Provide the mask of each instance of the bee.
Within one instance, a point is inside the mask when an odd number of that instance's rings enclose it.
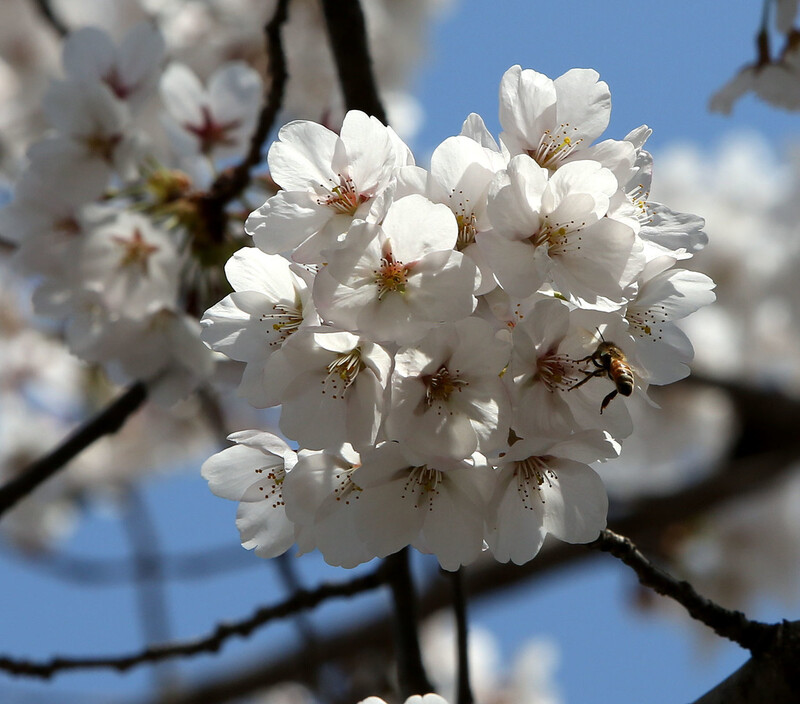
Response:
[[[634,386],[634,376],[625,354],[614,342],[606,341],[598,330],[601,340],[594,353],[578,360],[578,364],[590,361],[597,368],[591,371],[583,370],[586,376],[568,389],[569,390],[580,387],[592,378],[607,376],[615,385],[615,389],[606,395],[602,402],[600,411],[601,415],[611,401],[619,394],[631,396]]]

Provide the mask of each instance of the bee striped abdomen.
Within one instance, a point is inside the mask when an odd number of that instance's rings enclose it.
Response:
[[[615,384],[618,392],[624,396],[631,396],[634,386],[634,377],[629,365],[624,361],[620,359],[611,359],[609,366],[608,373],[612,380]]]

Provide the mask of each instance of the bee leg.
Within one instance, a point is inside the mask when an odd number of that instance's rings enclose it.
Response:
[[[601,405],[600,414],[602,414],[613,398],[617,396],[618,392],[617,389],[615,389],[607,395],[603,400]]]
[[[583,370],[585,377],[581,380],[566,389],[567,390],[571,390],[579,387],[586,383],[590,379],[604,374],[604,370],[598,370],[590,372]]]

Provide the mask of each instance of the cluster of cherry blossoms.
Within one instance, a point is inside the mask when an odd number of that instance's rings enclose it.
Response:
[[[504,74],[500,88],[501,137],[496,142],[476,113],[467,117],[460,135],[446,139],[433,153],[428,171],[415,164],[412,154],[392,129],[356,110],[346,114],[339,134],[308,120],[284,125],[267,155],[271,176],[281,189],[248,217],[245,227],[257,246],[241,249],[227,262],[226,273],[234,291],[204,314],[202,338],[211,348],[245,364],[239,393],[257,407],[281,406],[280,430],[298,449],[271,433],[248,429],[229,436],[235,445],[208,459],[202,471],[216,494],[240,502],[237,521],[244,546],[265,557],[278,556],[295,543],[301,552],[319,549],[328,563],[350,567],[410,545],[435,554],[445,570],[473,562],[487,546],[497,560],[524,563],[536,555],[548,533],[568,542],[591,542],[605,525],[608,497],[591,464],[615,456],[633,424],[623,396],[644,396],[650,384],[667,384],[686,376],[693,347],[675,322],[715,299],[710,278],[676,266],[706,244],[701,220],[648,200],[653,159],[642,147],[650,132],[644,125],[621,140],[595,141],[609,124],[610,90],[593,70],[574,69],[555,80],[515,65]]]

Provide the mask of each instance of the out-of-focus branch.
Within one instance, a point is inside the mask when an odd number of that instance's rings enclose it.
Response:
[[[800,622],[796,621],[778,625],[780,631],[773,647],[767,652],[751,658],[739,669],[699,699],[693,704],[760,704],[765,701],[771,704],[796,704],[800,690],[800,669],[797,664],[800,660]]]
[[[56,578],[82,585],[96,587],[116,586],[132,582],[137,577],[130,561],[119,559],[86,558],[55,553],[29,554],[5,548],[1,555],[6,559],[15,560],[44,571]],[[149,578],[153,571],[152,562],[157,559],[161,578],[172,581],[185,581],[203,579],[222,573],[258,566],[260,562],[252,559],[252,555],[237,547],[226,545],[183,554],[155,556],[143,555],[140,567],[144,576]]]
[[[245,637],[270,622],[315,607],[331,598],[351,596],[376,589],[386,582],[385,566],[381,567],[367,574],[338,584],[324,584],[313,590],[301,590],[288,599],[274,606],[260,608],[247,619],[228,624],[219,624],[209,636],[192,640],[148,647],[134,654],[114,657],[55,657],[45,661],[36,661],[0,656],[0,669],[15,675],[48,679],[58,673],[71,670],[108,669],[123,672],[141,664],[158,662],[178,656],[186,657],[204,653],[216,652],[233,636]]]
[[[451,581],[454,617],[455,615],[458,671],[457,675],[456,704],[473,704],[474,700],[470,683],[468,636],[467,602],[464,587],[464,567],[446,575]]]
[[[227,204],[240,195],[251,182],[253,168],[261,161],[264,144],[272,128],[283,101],[286,82],[288,77],[281,35],[281,29],[287,18],[289,0],[278,0],[275,13],[265,27],[265,32],[269,64],[270,84],[255,129],[251,138],[247,155],[239,164],[222,172],[209,189],[200,199],[200,205],[210,239],[215,242],[221,242],[224,238],[226,221],[225,208]]]
[[[628,506],[626,511],[610,523],[612,528],[651,550],[666,529],[676,524],[697,518],[733,499],[742,498],[765,489],[782,477],[800,458],[800,438],[795,430],[800,422],[800,402],[781,394],[711,379],[694,378],[688,382],[719,388],[728,393],[740,417],[741,439],[734,450],[732,459],[711,476],[668,495],[645,499]],[[472,599],[497,595],[504,590],[520,586],[555,569],[597,557],[596,553],[581,545],[574,545],[548,540],[537,558],[522,566],[500,564],[489,559],[473,564],[465,575],[465,586]],[[309,666],[304,653],[294,651],[253,668],[231,673],[183,694],[158,700],[159,704],[213,704],[288,680],[304,681],[303,670]],[[316,645],[317,665],[327,662],[353,666],[366,657],[389,656],[387,649],[391,636],[391,618],[387,614],[319,639]],[[451,605],[451,590],[445,580],[435,579],[424,588],[418,601],[420,618]]]
[[[165,642],[171,638],[169,612],[163,580],[163,571],[160,556],[160,542],[157,530],[144,500],[135,489],[130,489],[126,497],[127,503],[123,523],[127,533],[131,550],[131,563],[136,577],[135,584],[139,615],[144,643]],[[162,662],[154,670],[154,683],[160,688],[165,689],[171,685],[172,679],[170,663]]]
[[[344,95],[346,108],[350,110],[360,110],[379,119],[383,124],[388,124],[386,113],[379,95],[368,46],[368,39],[363,12],[358,0],[322,0],[322,5],[340,84]]]
[[[94,442],[105,435],[115,433],[123,424],[143,403],[147,395],[147,389],[144,383],[138,381],[108,406],[80,428],[55,449],[29,466],[16,477],[0,488],[0,516],[54,474],[76,456]]]
[[[55,32],[61,37],[66,36],[70,30],[52,8],[50,0],[33,0],[34,4],[39,12]]]
[[[642,585],[651,588],[658,593],[674,600],[683,606],[694,619],[706,625],[720,636],[728,639],[753,652],[763,651],[774,635],[775,626],[747,619],[743,613],[726,609],[698,594],[688,581],[679,581],[653,565],[639,550],[630,539],[608,530],[604,530],[598,539],[588,546],[615,556],[635,571]]]
[[[432,689],[423,665],[418,637],[418,613],[416,599],[416,591],[411,577],[409,561],[409,548],[405,548],[398,553],[388,556],[385,561],[387,581],[392,592],[394,609],[393,608],[395,638],[397,653],[398,677],[401,693],[404,698],[415,694],[431,692]]]

